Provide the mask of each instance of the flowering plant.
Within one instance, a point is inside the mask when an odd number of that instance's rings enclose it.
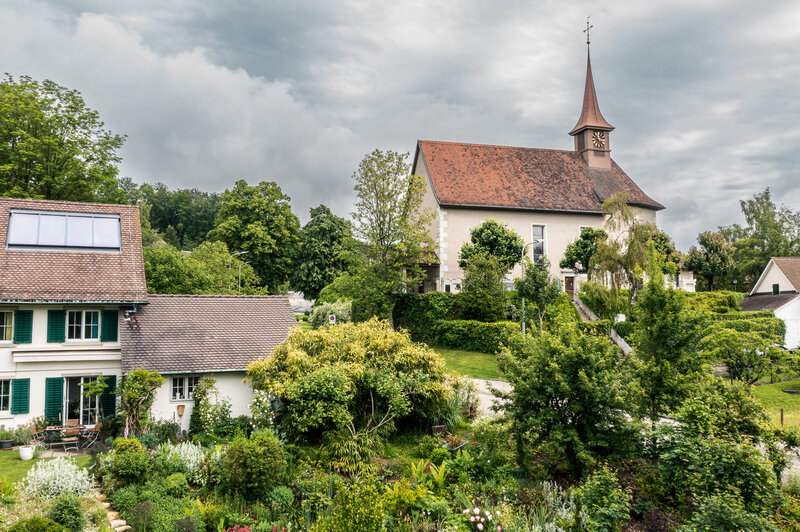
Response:
[[[79,467],[72,458],[56,458],[49,460],[39,461],[31,468],[23,482],[23,486],[26,492],[43,498],[54,498],[61,494],[67,493],[81,496],[90,491],[92,483],[88,471]]]
[[[502,526],[495,521],[495,517],[499,517],[499,511],[495,512],[494,516],[489,510],[482,510],[478,507],[471,509],[468,508],[463,510],[462,514],[470,530],[476,530],[480,532],[486,531],[487,532],[502,532]]]

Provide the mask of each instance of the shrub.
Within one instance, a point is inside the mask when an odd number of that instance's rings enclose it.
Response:
[[[441,439],[428,434],[423,436],[420,442],[417,447],[417,457],[425,459],[429,459],[431,455],[436,448],[440,447],[442,443]]]
[[[26,446],[31,444],[35,437],[34,430],[31,426],[22,426],[24,427],[17,428],[14,434],[14,445],[24,445]]]
[[[576,499],[582,510],[581,515],[583,521],[582,525],[589,530],[614,532],[620,530],[622,523],[630,518],[631,496],[629,491],[620,487],[616,475],[605,466],[603,466],[590,475],[587,479],[576,491]]]
[[[160,420],[151,424],[150,430],[146,433],[138,436],[139,441],[147,448],[153,448],[162,443],[175,440],[180,431],[180,426],[175,422],[168,420]]]
[[[84,511],[79,498],[74,494],[65,494],[58,495],[48,513],[48,518],[62,525],[72,532],[81,532],[86,524],[86,515]]]
[[[194,434],[202,433],[217,434],[218,428],[230,425],[231,402],[226,398],[220,398],[215,379],[211,377],[203,377],[198,382],[193,395],[194,402],[189,425],[189,433]]]
[[[602,319],[612,319],[616,314],[625,312],[627,309],[627,303],[628,297],[627,290],[620,290],[615,301],[611,290],[598,283],[588,281],[581,283],[581,292],[578,294],[581,299],[596,315]]]
[[[164,484],[166,492],[173,497],[180,498],[187,492],[189,487],[186,477],[183,473],[174,473],[166,478]]]
[[[407,330],[413,341],[433,344],[434,332],[433,325],[440,321],[453,317],[451,312],[460,294],[441,292],[431,292],[423,294],[404,294],[400,296],[393,309],[393,320],[396,327]]]
[[[352,320],[352,300],[340,299],[332,303],[328,302],[321,303],[315,306],[310,318],[310,322],[313,328],[317,328],[324,325],[329,324],[329,315],[335,315],[337,324],[349,322]]]
[[[222,457],[221,480],[224,488],[230,493],[239,495],[248,500],[255,500],[262,499],[279,481],[287,464],[286,455],[282,445],[271,430],[263,430],[252,434],[251,438],[239,437],[231,442]]]
[[[52,520],[44,517],[36,516],[19,521],[7,529],[7,532],[66,532],[66,528]]]
[[[439,447],[439,448],[434,449],[430,456],[430,461],[435,465],[439,466],[446,460],[450,459],[450,452],[443,448]]]
[[[480,252],[472,255],[462,267],[465,273],[462,283],[462,289],[456,306],[458,317],[469,320],[476,320],[484,322],[494,322],[502,320],[505,315],[507,295],[504,289],[503,280],[507,270],[506,265],[501,264],[497,257],[484,252]]]
[[[178,444],[174,444],[167,442],[157,448],[154,456],[157,462],[168,463],[173,464],[165,468],[164,472],[168,474],[178,472],[185,472],[189,479],[194,482],[193,478],[200,467],[203,460],[206,454],[206,450],[203,446],[188,442],[182,442]]]
[[[113,442],[112,449],[109,453],[109,468],[114,475],[125,481],[134,481],[143,478],[145,474],[149,469],[151,465],[149,453],[139,441],[134,438],[118,438]]]
[[[433,326],[431,343],[435,345],[457,349],[475,351],[492,354],[500,352],[502,346],[508,346],[522,335],[519,324],[505,321],[490,323],[468,320],[437,321]]]
[[[312,532],[373,532],[382,528],[384,517],[384,510],[383,501],[375,487],[373,479],[369,478],[343,488],[338,491],[334,500],[335,505],[331,515],[317,522],[312,528]]]
[[[268,492],[265,498],[265,503],[270,509],[274,517],[288,512],[294,501],[294,495],[290,488],[283,486],[277,486]]]
[[[692,514],[688,526],[680,530],[684,532],[711,530],[722,532],[736,532],[740,531],[757,532],[777,532],[778,530],[768,519],[759,514],[748,511],[736,493],[723,492],[702,499],[698,509]]]
[[[137,530],[173,530],[176,522],[181,518],[186,516],[187,499],[176,498],[169,495],[162,481],[156,480],[140,484],[134,484],[115,490],[110,496],[113,507],[120,512],[120,516]]]
[[[392,485],[384,492],[383,497],[384,504],[387,511],[390,515],[397,516],[408,513],[412,509],[422,500],[428,496],[429,492],[424,486],[418,484],[413,486],[408,479],[404,479]]]
[[[88,471],[79,467],[72,458],[56,458],[49,460],[39,461],[30,469],[24,481],[24,488],[26,492],[44,498],[54,498],[62,494],[70,494],[81,496],[87,493],[91,488],[91,479]]]

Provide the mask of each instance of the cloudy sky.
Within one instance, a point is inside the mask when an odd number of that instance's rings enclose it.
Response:
[[[324,202],[340,215],[348,215],[352,205],[352,174],[362,156],[375,148],[412,152],[417,139],[425,139],[572,149],[572,138],[567,135],[579,116],[585,72],[586,47],[582,31],[587,14],[591,14],[593,70],[601,111],[617,129],[612,136],[613,157],[648,194],[667,206],[658,221],[685,251],[699,232],[741,220],[738,202],[770,186],[777,201],[800,210],[800,3],[795,0],[765,2],[706,0],[647,2],[629,0],[610,2],[437,0],[384,2],[351,1],[161,0],[116,1],[90,0],[0,0],[0,66],[14,76],[25,74],[80,90],[113,132],[127,135],[121,174],[137,180],[221,192],[237,179],[275,181],[291,196],[294,210],[305,221],[310,207]]]

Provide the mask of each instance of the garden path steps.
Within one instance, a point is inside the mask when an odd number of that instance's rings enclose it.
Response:
[[[599,321],[599,317],[590,309],[584,303],[577,294],[570,299],[576,308],[583,322],[594,322]],[[609,337],[610,341],[618,346],[625,355],[626,355],[632,351],[631,346],[612,327],[610,330]]]
[[[124,532],[132,528],[130,527],[125,520],[119,518],[119,513],[111,508],[110,503],[106,501],[106,497],[99,488],[93,488],[97,499],[106,510],[107,512],[107,517],[111,528],[116,532]]]

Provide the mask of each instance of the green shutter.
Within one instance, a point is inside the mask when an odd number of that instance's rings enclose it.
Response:
[[[45,417],[48,422],[52,422],[60,424],[62,421],[63,399],[63,389],[64,381],[60,376],[55,378],[47,378],[45,384]]]
[[[47,342],[52,343],[60,343],[65,341],[65,324],[66,310],[48,310],[48,325]]]
[[[14,344],[20,344],[31,343],[32,339],[32,326],[33,310],[16,310],[14,318]]]
[[[114,417],[116,413],[116,396],[115,392],[116,384],[116,375],[109,375],[104,377],[107,386],[100,397],[100,407],[103,419]]]
[[[102,312],[101,333],[101,342],[116,342],[118,339],[118,310],[105,310]]]
[[[25,414],[29,413],[30,380],[28,377],[23,379],[12,379],[12,386],[11,405],[10,414]]]

